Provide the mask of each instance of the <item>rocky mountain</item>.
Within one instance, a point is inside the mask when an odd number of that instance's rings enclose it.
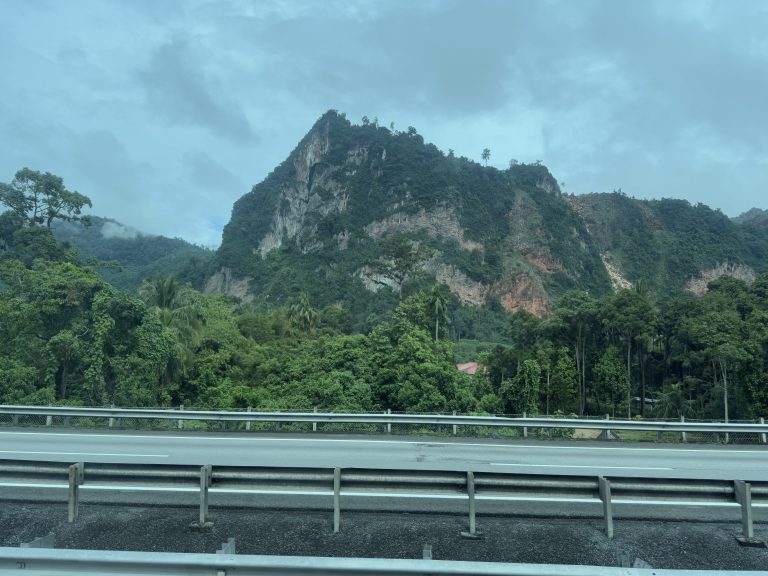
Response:
[[[360,326],[366,317],[387,311],[405,292],[437,282],[446,286],[454,298],[456,330],[471,333],[473,317],[525,310],[541,316],[561,294],[570,289],[588,290],[597,295],[641,279],[663,292],[685,288],[686,284],[719,267],[726,272],[765,269],[765,242],[719,212],[680,200],[637,201],[619,193],[563,196],[557,182],[544,165],[518,164],[503,171],[445,153],[425,142],[413,127],[400,133],[369,122],[356,126],[336,111],[328,111],[316,123],[287,159],[235,204],[205,288],[209,291],[228,293],[259,306],[282,304],[306,290],[315,306],[336,305],[349,310]]]
[[[185,281],[201,286],[213,252],[180,239],[144,234],[109,218],[91,217],[91,225],[87,227],[74,223],[56,222],[53,229],[56,238],[76,248],[80,259],[84,261],[95,261],[102,276],[113,285],[121,289],[135,290],[144,279],[174,275]]]
[[[573,209],[581,216],[597,246],[615,287],[622,287],[642,279],[659,293],[670,293],[684,289],[697,293],[705,291],[708,282],[722,275],[734,276],[749,282],[754,279],[756,272],[764,271],[768,265],[766,249],[768,245],[768,219],[759,219],[760,210],[732,219],[702,204],[691,205],[688,201],[676,199],[637,200],[617,192],[609,194],[590,194],[566,197]]]

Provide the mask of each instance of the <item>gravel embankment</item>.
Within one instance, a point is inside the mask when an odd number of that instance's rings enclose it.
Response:
[[[438,514],[347,512],[342,517],[341,533],[333,535],[331,513],[324,511],[309,511],[212,509],[213,528],[203,531],[192,530],[190,523],[196,518],[197,510],[191,507],[132,507],[92,504],[82,508],[77,523],[66,523],[66,507],[62,505],[5,503],[0,509],[0,546],[14,546],[50,532],[55,532],[57,548],[75,548],[177,552],[213,552],[229,537],[236,537],[237,553],[248,554],[408,558],[421,558],[424,543],[433,545],[433,559],[502,562],[555,563],[618,566],[639,558],[656,568],[765,570],[768,565],[768,549],[740,547],[734,537],[741,530],[738,523],[623,520],[617,524],[613,542],[604,537],[602,520],[584,519],[485,516],[478,518],[478,526],[485,533],[481,540],[465,540],[459,535],[466,527],[466,517],[450,514]],[[764,539],[768,535],[768,525],[756,524],[756,534]]]

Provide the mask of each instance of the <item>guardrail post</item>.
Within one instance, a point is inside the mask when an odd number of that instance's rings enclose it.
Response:
[[[46,425],[47,427],[51,427],[52,425],[52,415],[47,415],[46,418]]]
[[[84,462],[80,462],[70,465],[68,470],[69,474],[68,518],[68,522],[71,523],[78,517],[79,511],[79,487],[84,481]]]
[[[604,477],[600,476],[598,479],[599,496],[603,504],[603,512],[607,537],[612,540],[614,533],[612,512],[611,489],[610,481]]]
[[[528,428],[524,426],[523,429],[523,437],[526,438],[528,437]],[[523,419],[527,418],[527,413],[525,412],[523,412]]]
[[[766,433],[764,432],[760,434],[760,437],[761,443],[765,444],[766,442]],[[764,417],[760,417],[759,422],[762,425],[766,424],[765,423]]]
[[[741,480],[734,480],[734,490],[736,502],[741,505],[742,519],[742,524],[743,538],[739,541],[746,540],[750,540],[754,539],[753,521],[751,495],[751,484]]]
[[[615,438],[612,433],[613,432],[609,429],[605,429],[599,434],[598,439],[601,440],[614,440]],[[605,414],[604,420],[610,420],[610,414]]]
[[[681,434],[681,440],[683,443],[687,442],[687,433],[684,431],[682,431]],[[681,423],[685,423],[685,416],[683,415],[680,416],[680,421]]]
[[[183,421],[184,420],[180,419],[178,421],[178,429],[183,429]],[[179,407],[179,411],[182,412],[184,411],[184,406],[182,403]]]
[[[246,420],[245,426],[245,430],[248,431],[250,431],[251,427],[251,422],[250,420]],[[252,406],[248,406],[246,410],[249,414],[252,410]]]
[[[111,428],[114,426],[114,417],[109,417],[108,422],[108,427]],[[116,408],[114,404],[111,404],[110,408],[112,409]]]
[[[318,422],[314,421],[312,423],[312,431],[315,432],[317,431],[317,423]],[[313,411],[316,413],[318,412],[318,408],[319,407],[315,406]]]
[[[452,433],[455,437],[457,434],[457,425],[455,424],[453,424],[452,429]],[[457,413],[456,410],[453,410],[453,416],[456,416]]]
[[[391,423],[387,423],[387,434],[391,434]],[[391,409],[388,408],[386,413],[388,414],[386,415],[391,415]]]
[[[209,498],[209,490],[212,478],[212,465],[205,465],[200,468],[200,496],[199,519],[198,523],[194,523],[193,527],[202,529],[211,527],[214,524],[208,520]]]
[[[466,480],[468,499],[469,529],[467,532],[461,532],[461,536],[465,538],[470,538],[474,539],[479,538],[480,534],[476,529],[476,516],[475,493],[475,478],[473,472],[467,472]]]
[[[432,545],[430,544],[424,544],[422,556],[423,561],[424,560],[431,560],[433,559],[432,554]]]
[[[334,507],[333,514],[334,534],[340,532],[340,497],[341,475],[341,468],[334,468],[333,491],[333,503]]]

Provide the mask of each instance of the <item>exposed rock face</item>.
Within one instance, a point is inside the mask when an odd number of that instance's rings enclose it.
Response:
[[[632,284],[622,275],[617,266],[612,263],[610,255],[607,253],[600,253],[601,258],[610,278],[612,287],[614,291],[631,288]]]
[[[382,220],[372,222],[365,227],[365,231],[372,237],[377,240],[388,235],[424,232],[432,236],[456,240],[464,250],[484,250],[483,244],[465,239],[465,234],[459,223],[454,210],[448,207],[442,206],[429,211],[422,209],[415,214],[397,212]]]
[[[708,290],[708,284],[713,281],[723,276],[727,276],[732,277],[750,284],[755,280],[756,276],[755,271],[751,268],[746,266],[724,263],[711,269],[702,271],[697,278],[691,278],[686,284],[686,290],[697,295],[704,295]]]
[[[229,268],[221,267],[220,271],[211,276],[206,283],[204,290],[205,293],[228,294],[244,302],[250,301],[253,297],[249,293],[249,279],[237,279],[232,277],[232,273]]]
[[[532,265],[542,272],[551,273],[562,269],[561,264],[554,259],[549,249],[542,241],[544,223],[536,205],[528,194],[519,194],[512,209],[508,214],[510,234],[507,239],[507,250],[520,254]]]
[[[357,271],[357,275],[362,281],[366,289],[374,293],[384,288],[388,288],[396,292],[400,291],[400,285],[394,280],[377,272],[369,266],[365,266]]]
[[[275,212],[270,229],[259,242],[259,251],[262,257],[272,250],[279,248],[285,241],[295,239],[305,253],[321,245],[315,240],[316,226],[305,226],[306,215],[313,212],[323,214],[342,211],[346,208],[346,196],[332,178],[333,169],[322,164],[329,147],[328,133],[316,132],[294,158],[293,163],[296,178],[283,186],[280,202]],[[322,197],[317,190],[322,190],[331,197]],[[351,155],[351,162],[356,161],[356,157]]]
[[[526,274],[520,274],[515,279],[514,284],[510,287],[505,287],[499,286],[497,289],[502,292],[500,300],[503,307],[511,313],[524,310],[538,317],[545,316],[549,311],[549,300],[543,286],[534,278]]]
[[[419,283],[433,280],[446,286],[462,305],[475,306],[500,303],[508,310],[524,309],[541,316],[549,310],[549,291],[561,292],[572,287],[590,289],[596,294],[609,291],[609,282],[586,228],[561,195],[557,182],[542,165],[519,165],[503,171],[444,154],[411,130],[397,133],[374,125],[354,126],[342,115],[332,111],[322,116],[285,162],[237,202],[216,260],[222,270],[209,279],[207,290],[235,294],[252,294],[267,305],[287,301],[299,290],[307,290],[318,307],[340,302],[359,317],[378,313],[393,300],[382,288],[398,292],[404,287],[375,265],[392,246],[382,240],[400,236],[413,246],[428,246],[433,256],[420,264]],[[582,251],[573,256],[572,245]]]
[[[442,262],[435,262],[432,266],[428,267],[434,274],[437,282],[446,285],[453,294],[464,304],[475,306],[480,306],[486,303],[486,299],[491,289],[485,284],[471,279],[459,269],[452,265],[446,264]]]

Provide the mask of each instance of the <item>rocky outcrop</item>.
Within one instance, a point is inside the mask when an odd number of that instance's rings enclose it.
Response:
[[[369,266],[365,266],[358,270],[356,274],[362,281],[366,289],[374,293],[384,288],[388,288],[396,292],[400,290],[399,284],[393,279],[376,271]]]
[[[469,251],[474,250],[484,250],[483,245],[479,243],[465,238],[464,230],[460,226],[455,210],[443,206],[427,211],[423,209],[414,214],[408,214],[401,212],[396,212],[384,219],[372,222],[365,227],[366,233],[377,240],[388,235],[424,232],[432,236],[456,240],[462,248]]]
[[[549,300],[546,291],[538,278],[523,273],[518,275],[514,280],[512,284],[504,283],[494,288],[494,292],[500,292],[500,300],[501,304],[508,312],[513,313],[522,310],[526,311],[538,317],[545,316],[549,311]]]
[[[527,262],[542,272],[549,273],[562,270],[562,265],[552,257],[551,253],[542,241],[543,231],[543,223],[541,215],[532,199],[526,193],[519,193],[516,198],[514,206],[507,216],[509,224],[509,235],[506,242],[506,250],[523,256]]]
[[[461,303],[474,306],[480,306],[486,303],[486,299],[489,292],[489,287],[483,283],[473,280],[455,266],[440,262],[426,268],[433,273],[437,282],[445,285],[458,298]]]
[[[750,284],[755,280],[756,276],[755,272],[752,268],[742,265],[724,263],[711,269],[705,270],[700,273],[698,277],[689,279],[684,289],[697,295],[704,295],[708,290],[708,284],[713,281],[723,276],[727,276],[732,277]]]
[[[313,132],[309,140],[293,159],[295,174],[294,180],[284,185],[281,191],[281,200],[275,212],[269,230],[259,242],[258,251],[263,258],[270,251],[278,248],[287,240],[295,240],[305,254],[321,245],[315,240],[316,226],[306,226],[305,221],[308,214],[314,212],[324,215],[346,209],[347,197],[344,191],[332,178],[335,168],[323,165],[323,161],[330,145],[328,134],[319,131]]]
[[[253,298],[249,293],[249,279],[238,279],[233,277],[230,268],[222,267],[219,271],[214,274],[207,280],[204,289],[205,293],[222,294],[227,294],[232,296],[243,302],[248,302]]]
[[[612,263],[610,254],[606,253],[601,253],[600,256],[603,263],[609,276],[613,290],[616,291],[624,289],[628,289],[632,287],[632,283],[625,278],[621,273],[618,267]]]

